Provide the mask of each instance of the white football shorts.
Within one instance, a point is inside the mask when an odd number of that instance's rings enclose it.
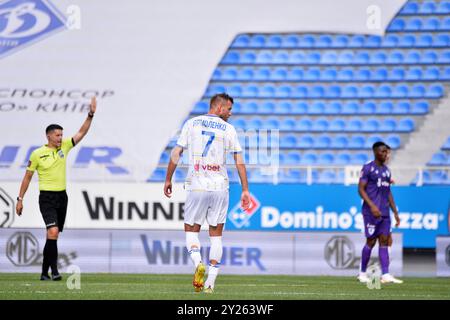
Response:
[[[228,190],[223,191],[187,191],[187,197],[184,209],[184,223],[192,226],[195,224],[203,225],[205,221],[211,226],[217,226],[217,224],[224,224],[226,220],[229,202],[229,194]]]

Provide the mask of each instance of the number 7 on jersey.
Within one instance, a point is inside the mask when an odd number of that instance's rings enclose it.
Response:
[[[206,157],[207,155],[211,145],[215,138],[215,134],[214,132],[206,131],[202,131],[202,135],[210,136],[209,137],[209,138],[204,149],[203,154],[202,152],[202,157]]]

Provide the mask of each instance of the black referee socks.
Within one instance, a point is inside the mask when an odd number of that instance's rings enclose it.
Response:
[[[49,267],[51,267],[52,273],[53,274],[58,274],[57,261],[58,253],[57,244],[57,240],[51,239],[47,239],[46,242],[43,253],[43,259],[42,272],[43,276],[48,274]]]

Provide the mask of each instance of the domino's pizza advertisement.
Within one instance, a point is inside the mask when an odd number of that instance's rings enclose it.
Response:
[[[226,228],[230,230],[279,231],[325,231],[362,232],[364,226],[361,211],[362,201],[358,194],[357,186],[320,186],[256,184],[251,185],[252,205],[251,209],[245,212],[240,207],[241,186],[233,183],[230,187],[230,202],[228,218]],[[396,228],[392,217],[393,225],[392,232],[402,232],[404,248],[436,248],[436,236],[449,234],[449,219],[450,187],[433,186],[415,187],[405,187],[395,186],[392,190],[401,221],[400,226]]]

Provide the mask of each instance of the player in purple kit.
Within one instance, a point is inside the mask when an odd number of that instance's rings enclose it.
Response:
[[[381,283],[403,283],[403,281],[395,278],[389,274],[389,264],[388,241],[391,227],[390,208],[393,210],[396,222],[396,226],[400,225],[400,221],[394,199],[390,189],[391,181],[391,174],[387,166],[383,165],[386,162],[388,151],[387,145],[383,142],[375,142],[372,148],[374,153],[374,161],[368,163],[363,166],[360,177],[358,188],[359,193],[363,200],[362,212],[364,221],[365,235],[367,239],[366,244],[362,250],[361,267],[358,279],[361,282],[366,283],[370,281],[366,273],[367,268],[370,258],[372,249],[375,245],[377,240],[379,241],[379,256],[382,272]]]

